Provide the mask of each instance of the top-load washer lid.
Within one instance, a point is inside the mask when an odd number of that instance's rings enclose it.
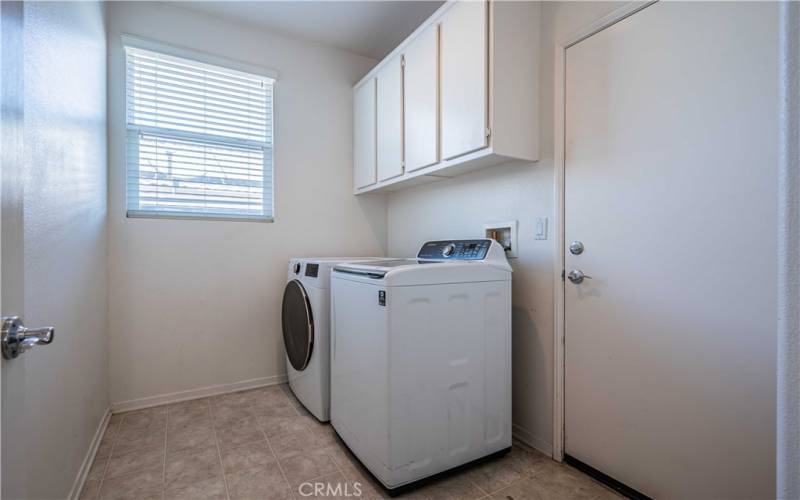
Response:
[[[314,320],[310,302],[305,289],[299,280],[292,280],[287,283],[284,293],[282,305],[282,328],[286,353],[290,363],[295,370],[300,371],[306,368],[313,352],[314,342]]]
[[[408,285],[510,280],[511,270],[502,247],[496,241],[488,239],[478,240],[448,240],[426,242],[419,251],[417,258],[411,259],[390,259],[377,261],[339,264],[334,267],[334,277],[356,279],[381,280],[381,284],[388,286],[401,286]]]

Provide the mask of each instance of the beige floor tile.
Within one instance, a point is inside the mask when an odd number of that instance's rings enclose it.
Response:
[[[120,428],[123,433],[131,429],[155,428],[166,424],[167,414],[166,406],[156,407],[124,413]]]
[[[112,415],[106,428],[103,436],[107,436],[111,438],[115,437],[118,433],[120,429],[120,425],[122,420],[122,417],[118,415]]]
[[[253,469],[277,462],[267,441],[260,441],[233,448],[221,450],[223,470],[228,473]]]
[[[226,449],[235,447],[249,443],[265,440],[265,436],[261,431],[256,419],[251,417],[219,424],[215,423],[215,430],[217,440],[221,449]]]
[[[259,400],[269,402],[276,402],[281,404],[289,401],[289,396],[285,390],[283,389],[284,385],[278,386],[270,386],[258,389],[253,391],[256,400]],[[288,389],[288,384],[284,386]]]
[[[343,474],[353,490],[357,489],[361,494],[362,500],[371,500],[386,499],[390,498],[389,496],[372,476],[359,465],[348,465],[341,467]]]
[[[95,458],[96,459],[108,458],[111,454],[113,447],[114,441],[110,440],[106,441],[104,437],[99,445],[96,453]]]
[[[549,461],[556,464],[549,458],[537,452],[529,451],[515,446],[511,452],[501,457],[495,458],[487,462],[472,467],[466,471],[466,476],[475,484],[485,492],[492,493],[506,487],[519,480],[540,473]]]
[[[196,482],[220,476],[222,476],[222,470],[217,448],[197,452],[192,450],[171,455],[167,458],[165,472],[165,481],[168,488],[172,487],[179,488],[183,485],[187,485]]]
[[[170,415],[203,410],[209,408],[210,400],[209,398],[199,398],[179,402],[166,405],[167,413]]]
[[[250,406],[235,406],[219,405],[211,408],[211,414],[215,425],[219,425],[239,421],[248,418],[254,419],[258,413]]]
[[[163,496],[163,467],[159,467],[140,471],[113,478],[106,478],[101,487],[99,498],[103,500],[150,500],[161,499]]]
[[[79,500],[95,500],[98,496],[101,484],[101,479],[87,480],[84,484],[79,497]]]
[[[165,500],[227,500],[227,495],[226,488],[223,476],[219,475],[218,476],[194,482],[176,484],[167,486],[164,496]]]
[[[307,418],[297,415],[291,416],[262,416],[258,417],[258,422],[265,434],[270,437],[286,433],[308,431]]]
[[[331,425],[326,425],[324,426],[313,426],[309,429],[314,442],[317,447],[329,447],[339,445],[339,440]]]
[[[213,397],[209,398],[210,405],[212,409],[223,408],[225,407],[230,408],[242,408],[251,406],[253,398],[243,392],[236,392]]]
[[[276,455],[279,460],[284,457],[304,452],[310,452],[320,448],[314,439],[310,439],[310,432],[305,430],[298,432],[291,432],[277,435],[269,438],[269,441]]]
[[[476,499],[484,497],[485,493],[476,486],[463,474],[459,474],[454,476],[449,476],[438,480],[402,495],[403,498],[419,500],[461,500]]]
[[[589,500],[607,491],[603,487],[584,475],[567,467],[556,464],[556,466],[550,467],[536,475],[517,482],[506,488],[494,493],[493,498],[505,500],[550,500],[554,499]]]
[[[293,485],[295,497],[302,498],[348,499],[357,498],[363,498],[360,489],[349,483],[339,471]]]
[[[227,499],[287,499],[307,498],[299,489],[304,482],[312,483],[303,490],[312,498],[338,498],[383,499],[389,497],[379,483],[366,471],[338,438],[329,423],[321,423],[308,413],[285,386],[274,386],[120,414],[112,415],[81,494],[83,499],[151,499],[180,500]],[[525,447],[515,446],[509,454],[439,480],[400,496],[415,499],[477,499],[489,494],[500,500],[615,500],[621,497],[580,472]]]
[[[176,429],[185,425],[190,425],[202,421],[211,421],[211,413],[209,403],[205,398],[201,400],[193,400],[168,406],[168,429]]]
[[[144,448],[121,454],[114,453],[110,459],[106,471],[105,477],[110,478],[127,474],[141,470],[157,467],[163,467],[165,451],[163,445],[153,448]]]
[[[110,456],[114,445],[117,439],[118,435],[118,431],[116,430],[111,433],[106,432],[103,436],[96,452],[95,459],[106,458]]]
[[[86,481],[99,480],[103,478],[105,473],[106,467],[108,463],[108,458],[98,458],[96,457],[93,462],[87,474]]]
[[[288,398],[283,393],[279,391],[279,393],[268,393],[259,395],[253,399],[252,406],[257,409],[268,411],[271,407],[282,408],[285,413],[287,407],[291,409],[295,415],[297,414]]]
[[[211,421],[199,420],[174,429],[168,429],[167,436],[167,450],[169,454],[186,450],[202,450],[210,448],[216,449],[216,443],[214,431]]]
[[[128,453],[140,449],[149,448],[164,447],[166,439],[166,426],[156,428],[151,428],[133,429],[126,431],[122,431],[113,449],[113,455],[118,455]]]
[[[277,404],[279,403],[265,403],[257,402],[252,405],[252,410],[257,417],[290,417],[299,415],[298,411],[288,402]]]
[[[610,489],[599,483],[597,485],[599,489],[597,495],[593,497],[593,500],[623,500],[627,498]]]
[[[303,481],[338,471],[338,467],[328,453],[323,450],[318,450],[309,452],[303,452],[279,458],[279,462],[287,479],[291,485],[295,486]]]
[[[351,467],[356,467],[360,466],[358,459],[346,448],[344,444],[338,443],[337,444],[323,448],[332,458],[340,468]]]
[[[226,475],[229,493],[231,500],[252,500],[256,499],[269,500],[284,500],[292,498],[291,488],[283,476],[276,462],[259,468],[236,472]]]

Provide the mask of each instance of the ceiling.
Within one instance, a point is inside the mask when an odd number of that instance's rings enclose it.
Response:
[[[412,32],[417,26],[434,12],[444,2],[435,0],[425,1],[258,1],[218,1],[165,2],[181,7],[259,28],[318,42],[374,59],[381,59]]]

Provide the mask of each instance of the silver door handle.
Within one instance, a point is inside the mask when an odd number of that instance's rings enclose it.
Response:
[[[54,327],[30,328],[25,327],[21,319],[16,316],[11,316],[7,317],[2,317],[2,336],[0,340],[0,345],[3,357],[7,359],[17,358],[20,354],[36,345],[46,345],[52,343],[54,336]]]
[[[580,270],[571,270],[567,276],[570,281],[574,284],[580,284],[586,279],[592,279],[591,276],[586,275]]]

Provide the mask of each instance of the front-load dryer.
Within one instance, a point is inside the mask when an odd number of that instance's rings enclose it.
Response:
[[[335,265],[347,262],[370,260],[377,260],[377,258],[352,257],[348,258],[294,258],[289,261],[287,283],[284,291],[282,305],[282,326],[286,357],[288,382],[291,389],[299,401],[320,421],[328,421],[330,417],[330,299],[329,295],[331,270]]]

